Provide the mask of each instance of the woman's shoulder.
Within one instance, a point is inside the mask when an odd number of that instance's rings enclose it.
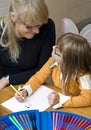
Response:
[[[54,24],[54,23],[53,19],[49,18],[48,19],[48,23],[50,24]]]
[[[51,27],[55,27],[55,25],[54,21],[50,18],[49,17],[47,25]]]
[[[55,29],[55,25],[52,19],[49,18],[47,23],[43,25],[40,29],[40,33],[34,37],[36,38],[40,38],[38,39],[42,38],[42,39],[44,42],[49,44],[49,41],[51,43],[55,43],[55,36],[56,38]],[[44,41],[45,39],[47,41]],[[44,40],[43,40],[43,39],[44,39]]]
[[[55,40],[55,24],[53,20],[49,18],[47,24],[44,24],[41,29],[42,34],[47,34],[47,36],[52,37],[50,38]]]
[[[49,29],[55,28],[55,24],[53,20],[49,18],[47,24],[45,24],[41,27],[44,29],[44,28]]]

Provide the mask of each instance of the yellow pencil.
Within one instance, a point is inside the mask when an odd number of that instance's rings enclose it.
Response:
[[[10,86],[16,93],[20,95],[19,91],[12,85],[10,83]],[[25,101],[25,98],[23,96],[22,97]]]

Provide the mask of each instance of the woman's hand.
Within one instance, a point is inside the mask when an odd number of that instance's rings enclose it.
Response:
[[[50,105],[57,105],[55,104],[59,103],[59,96],[58,92],[54,91],[52,91],[48,96],[48,100]]]
[[[9,85],[9,79],[8,79],[4,77],[3,76],[0,80],[0,89],[2,89],[7,86]]]
[[[28,95],[28,93],[26,89],[23,89],[19,90],[19,93],[15,93],[15,97],[18,101],[22,102],[25,101],[25,100]]]

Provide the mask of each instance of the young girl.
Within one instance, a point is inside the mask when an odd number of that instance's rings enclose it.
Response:
[[[67,97],[64,103],[62,100],[61,95],[54,91],[50,93],[48,97],[49,103],[51,105],[56,105],[53,107],[57,108],[62,106],[63,107],[77,107],[90,106],[91,104],[91,49],[86,39],[78,35],[70,33],[69,33],[60,37],[57,42],[57,46],[54,46],[53,49],[52,56],[40,70],[33,76],[28,81],[25,86],[24,85],[21,91],[20,90],[20,95],[21,95],[25,97],[25,98],[30,95],[37,89],[39,88],[41,84],[43,84],[47,77],[51,75],[54,82],[54,85],[59,88],[60,88],[60,92],[66,96]],[[15,94],[16,99],[20,101],[24,101],[23,100],[19,95]]]

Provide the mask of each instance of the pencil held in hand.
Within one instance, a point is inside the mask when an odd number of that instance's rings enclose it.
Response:
[[[25,98],[25,97],[21,95],[19,91],[12,85],[9,86],[18,94],[16,95],[20,95],[18,96],[23,99],[24,102]],[[21,101],[22,101],[22,100],[21,99]]]

